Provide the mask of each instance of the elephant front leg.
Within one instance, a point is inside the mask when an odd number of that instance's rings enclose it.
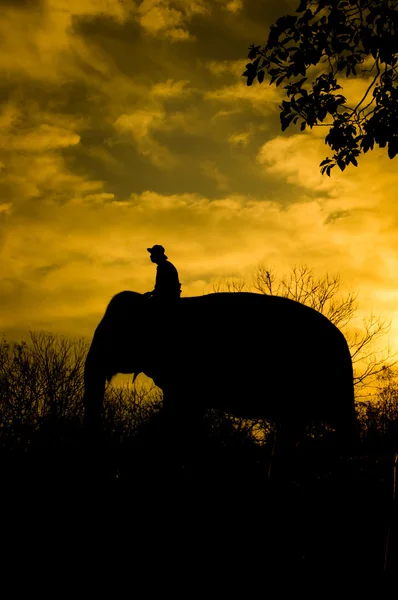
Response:
[[[300,428],[290,423],[284,423],[276,425],[276,433],[268,470],[268,481],[278,485],[282,485],[288,483],[292,478],[294,470],[298,443],[300,435]]]

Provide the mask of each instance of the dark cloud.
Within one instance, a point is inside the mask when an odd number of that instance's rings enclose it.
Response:
[[[30,10],[45,9],[45,0],[0,0],[0,8],[6,8],[21,9]]]
[[[351,215],[351,211],[345,210],[340,210],[329,213],[329,214],[325,220],[324,223],[326,225],[330,223],[335,223],[338,219],[342,219],[343,218],[348,217]]]
[[[40,279],[56,271],[57,271],[65,265],[65,263],[63,263],[59,262],[59,263],[44,265],[37,267],[32,270],[32,274],[37,276]]]

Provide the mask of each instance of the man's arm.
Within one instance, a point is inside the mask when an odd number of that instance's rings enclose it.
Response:
[[[159,286],[159,269],[157,266],[156,273],[155,286],[153,290],[149,292],[145,292],[143,295],[146,297],[151,297],[158,291],[157,289]]]

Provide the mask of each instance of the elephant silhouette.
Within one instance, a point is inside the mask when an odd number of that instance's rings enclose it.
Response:
[[[287,298],[253,293],[216,293],[195,297],[182,298],[173,303],[154,303],[133,291],[124,291],[113,297],[95,331],[85,364],[84,420],[86,432],[99,429],[106,382],[118,373],[132,374],[145,373],[163,392],[163,408],[173,414],[203,414],[209,407],[246,419],[268,419],[287,429],[297,430],[316,420],[330,423],[341,442],[351,444],[355,428],[355,413],[352,360],[345,336],[324,315],[309,307]]]

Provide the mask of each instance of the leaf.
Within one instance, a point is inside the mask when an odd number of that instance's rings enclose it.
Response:
[[[288,36],[279,43],[283,46],[287,44],[288,42],[292,40],[292,36]]]
[[[367,153],[369,149],[373,149],[374,145],[374,140],[372,135],[368,134],[364,135],[360,143],[360,147],[361,147],[364,153]]]
[[[306,77],[304,77],[296,83],[296,85],[299,89],[301,87],[304,82],[309,78]]]
[[[299,13],[304,12],[307,8],[307,4],[308,0],[301,0],[299,5],[295,12]]]
[[[276,87],[277,87],[281,84],[284,79],[285,79],[286,75],[283,75],[279,77],[276,82]]]
[[[246,81],[247,86],[251,86],[255,78],[255,73],[246,71],[246,72],[242,75],[247,77],[247,83]]]
[[[398,152],[398,138],[396,137],[394,137],[389,141],[388,146],[388,155],[390,159],[394,158]]]
[[[286,130],[292,121],[295,116],[295,114],[293,113],[291,113],[287,115],[281,115],[281,120],[282,132]]]
[[[321,172],[322,172],[323,175],[326,170],[327,175],[330,177],[330,173],[331,169],[335,166],[336,163],[334,163],[324,167],[323,168]]]
[[[293,15],[286,15],[281,17],[277,20],[275,24],[279,33],[285,32],[292,29],[296,24],[298,17],[297,17]]]
[[[300,130],[303,131],[304,131],[306,126],[306,122],[304,121],[303,121],[300,126]]]
[[[264,70],[260,70],[257,74],[257,78],[259,83],[261,84],[263,82],[265,73],[264,74]]]
[[[257,70],[257,69],[259,65],[260,59],[261,61],[261,56],[258,56],[254,61],[252,64],[252,67]]]
[[[317,9],[316,10],[314,14],[315,17],[322,9],[323,9],[325,4],[325,0],[319,0]]]
[[[256,70],[251,62],[246,65],[246,71],[241,75],[247,77],[247,86],[250,86],[253,82],[256,76]]]
[[[257,55],[260,48],[260,46],[253,46],[255,45],[249,47],[250,51],[248,55],[248,58],[251,60],[255,59]]]

